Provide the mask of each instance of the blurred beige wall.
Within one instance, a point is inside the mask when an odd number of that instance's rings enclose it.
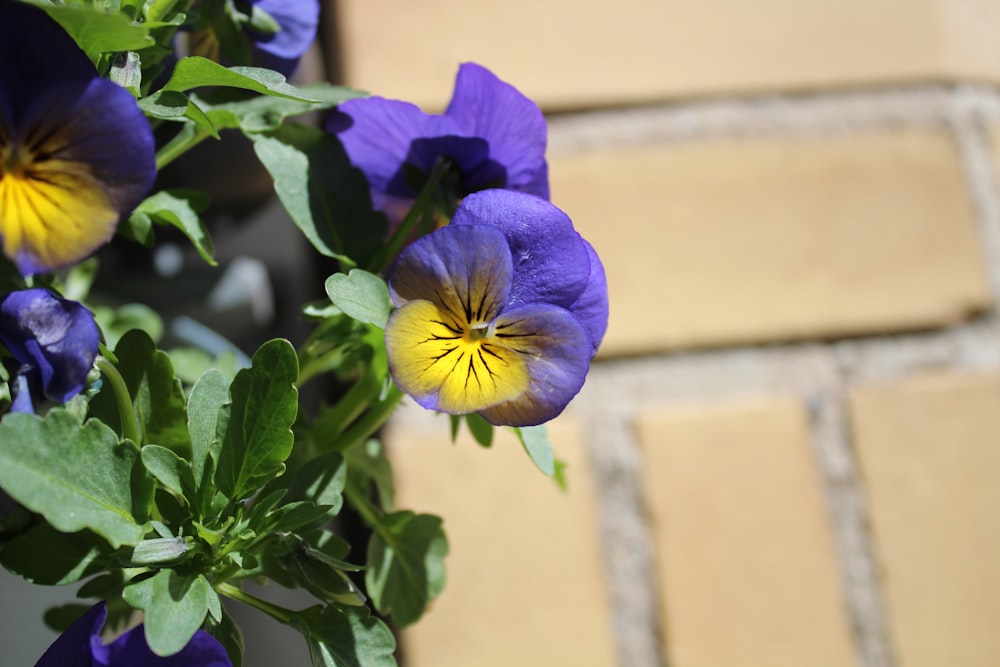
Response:
[[[330,31],[338,37],[328,60],[350,85],[438,110],[446,105],[458,63],[476,60],[538,101],[549,114],[552,197],[596,247],[608,269],[612,316],[606,344],[580,397],[552,428],[558,454],[569,461],[569,496],[558,494],[508,439],[486,452],[467,441],[449,445],[446,422],[411,406],[400,411],[391,434],[403,506],[442,514],[452,538],[448,587],[427,618],[402,635],[409,667],[572,666],[773,667],[777,666],[968,667],[1000,665],[1000,427],[1000,186],[996,177],[1000,124],[1000,0],[775,0],[467,1],[339,0],[327,6]]]

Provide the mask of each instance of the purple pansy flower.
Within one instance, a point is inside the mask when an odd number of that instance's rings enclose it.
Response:
[[[0,341],[8,350],[19,365],[14,378],[14,402],[11,409],[17,412],[33,412],[33,398],[63,403],[82,391],[98,351],[99,335],[97,326],[90,312],[81,304],[58,297],[44,289],[34,288],[10,293],[0,299]]]
[[[212,636],[202,630],[198,630],[183,650],[173,655],[164,657],[154,654],[146,643],[143,627],[139,626],[128,631],[108,645],[103,644],[100,634],[107,616],[106,604],[100,601],[57,638],[36,663],[34,667],[232,667],[232,663],[222,645]]]
[[[98,77],[90,61],[63,29],[38,8],[9,0],[0,0],[0,232],[4,254],[14,261],[23,275],[53,270],[81,260],[110,238],[121,216],[132,209],[148,193],[155,177],[155,148],[151,129],[131,94],[113,82]]]
[[[603,266],[593,249],[575,230],[567,215],[546,200],[522,193],[492,189],[467,196],[448,225],[417,240],[402,251],[389,277],[390,294],[397,309],[390,316],[385,332],[390,372],[398,385],[424,407],[454,414],[477,412],[494,425],[526,426],[542,423],[558,415],[582,387],[591,361],[606,331],[608,314],[607,287]]]
[[[439,159],[447,160],[449,168],[443,184],[449,197],[454,200],[487,188],[510,189],[549,199],[548,169],[545,155],[547,132],[544,116],[536,104],[482,66],[466,62],[459,69],[451,102],[443,114],[427,114],[411,103],[379,97],[357,98],[342,103],[328,121],[327,130],[338,135],[352,162],[367,175],[376,207],[387,210],[398,200],[413,199],[423,186],[429,173]]]
[[[255,65],[275,70],[290,77],[294,72],[302,55],[306,52],[316,39],[320,11],[319,0],[249,0],[253,6],[262,10],[272,17],[279,27],[277,32],[265,35],[247,31],[252,43],[253,59]]]

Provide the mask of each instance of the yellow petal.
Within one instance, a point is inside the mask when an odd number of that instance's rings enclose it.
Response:
[[[91,177],[85,166],[72,162],[49,159],[15,172],[6,172],[0,179],[0,234],[3,238],[3,253],[13,260],[28,256],[32,264],[48,269],[64,266],[84,258],[109,239],[113,233],[119,217],[100,184]]]
[[[520,354],[500,344],[493,337],[476,335],[462,322],[457,320],[447,311],[428,301],[412,301],[393,313],[386,328],[386,342],[391,371],[399,387],[426,407],[453,414],[463,414],[477,411],[516,398],[529,388],[528,367]]]

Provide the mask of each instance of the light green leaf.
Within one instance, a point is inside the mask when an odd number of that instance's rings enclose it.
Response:
[[[326,291],[332,302],[346,314],[355,319],[384,329],[392,307],[388,287],[382,278],[361,269],[352,269],[349,274],[337,273],[330,276],[325,283]]]
[[[145,530],[133,517],[132,478],[139,453],[131,443],[121,443],[111,428],[93,419],[82,426],[72,415],[61,409],[54,409],[44,418],[26,414],[7,414],[0,425],[0,485],[10,496],[30,509],[41,514],[57,529],[64,532],[74,532],[88,528],[105,538],[114,547],[138,544]]]
[[[207,132],[215,139],[219,139],[217,128],[205,111],[185,94],[178,91],[162,90],[138,100],[138,105],[147,116],[164,120],[177,121],[189,120]]]
[[[144,466],[165,488],[179,495],[185,495],[193,493],[195,486],[190,463],[180,457],[170,449],[156,445],[145,445],[141,451],[141,458]]]
[[[247,98],[245,94],[231,89],[222,89],[192,96],[195,102],[209,117],[217,128],[240,129],[246,133],[264,132],[277,129],[286,118],[331,108],[348,99],[364,96],[362,92],[345,87],[333,86],[326,82],[299,87],[298,91],[316,102],[308,102],[271,96],[254,96]]]
[[[288,83],[283,75],[268,69],[249,67],[235,67],[227,68],[206,58],[194,56],[179,59],[169,80],[163,87],[163,91],[184,91],[206,86],[224,86],[245,89],[264,94],[284,97],[307,102],[312,101]]]
[[[56,22],[60,24],[95,64],[102,53],[126,51],[135,51],[154,45],[154,41],[149,35],[151,26],[132,22],[126,16],[117,13],[107,14],[87,8],[76,8],[40,5]]]
[[[215,594],[208,581],[203,575],[183,576],[170,569],[163,569],[152,577],[125,587],[123,597],[131,606],[145,611],[144,629],[146,640],[151,650],[159,656],[173,655],[185,647],[204,621],[210,606],[210,598]]]
[[[190,240],[201,256],[207,263],[213,266],[218,265],[214,258],[214,242],[203,224],[199,215],[210,203],[207,195],[199,191],[183,189],[171,189],[158,192],[145,200],[137,207],[134,214],[144,214],[157,224],[168,224],[177,228]]]
[[[219,489],[231,499],[242,499],[271,479],[281,474],[293,443],[292,426],[296,418],[298,405],[296,382],[298,374],[297,353],[287,340],[275,339],[264,344],[254,355],[251,368],[239,371],[230,388],[231,404],[226,411],[229,415],[222,437],[215,479]]]
[[[527,427],[513,427],[512,429],[518,437],[529,456],[541,472],[548,476],[553,476],[556,472],[554,455],[552,447],[548,439],[547,428],[543,425]]]
[[[209,370],[196,382],[190,393],[187,407],[188,425],[192,447],[192,467],[196,488],[201,488],[207,459],[216,457],[219,444],[217,433],[219,415],[229,398],[229,381],[219,370]]]
[[[381,517],[369,542],[367,561],[369,566],[365,577],[366,588],[376,608],[381,613],[391,615],[394,622],[401,627],[411,624],[423,614],[429,602],[442,591],[445,580],[444,558],[448,551],[448,545],[439,516],[401,511]]]

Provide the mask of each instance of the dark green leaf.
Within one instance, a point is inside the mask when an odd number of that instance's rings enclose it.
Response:
[[[306,531],[321,527],[337,514],[330,505],[317,505],[310,501],[302,501],[283,505],[270,514],[264,524],[259,530],[263,532],[283,532]]]
[[[78,619],[91,608],[91,605],[87,605],[76,603],[70,603],[50,608],[44,613],[43,620],[46,626],[58,633],[64,632]]]
[[[181,458],[171,450],[157,445],[147,445],[141,449],[141,458],[144,466],[165,488],[179,495],[187,495],[192,494],[195,488],[191,465],[187,460]]]
[[[375,485],[381,507],[388,512],[394,508],[395,492],[394,477],[391,465],[385,454],[382,444],[377,440],[372,439],[346,450],[344,454],[348,464],[349,484],[362,490],[362,494],[367,496],[371,482]]]
[[[138,104],[146,116],[169,121],[190,121],[216,139],[219,139],[217,127],[203,109],[185,94],[175,90],[162,90],[138,100]]]
[[[155,576],[125,587],[123,597],[131,606],[145,611],[144,631],[147,642],[154,653],[163,656],[171,655],[183,649],[204,621],[210,605],[210,597],[215,594],[206,578],[200,575],[189,577],[177,574],[173,569],[160,570]]]
[[[291,429],[297,414],[298,394],[295,384],[298,374],[297,356],[289,341],[276,339],[264,344],[254,355],[251,369],[240,370],[230,388],[231,403],[228,409],[229,417],[222,435],[215,480],[220,490],[232,499],[242,499],[283,471],[285,459],[289,456],[294,439]]]
[[[44,585],[63,585],[75,582],[100,570],[104,564],[101,552],[102,543],[89,532],[62,533],[45,524],[40,524],[7,542],[0,553],[0,562],[7,569],[32,583]]]
[[[256,153],[275,181],[275,191],[291,218],[318,251],[327,257],[348,258],[356,264],[362,263],[373,256],[382,243],[388,227],[385,217],[372,209],[369,187],[364,175],[352,165],[340,142],[332,135],[319,129],[289,121],[273,132],[251,134]]]
[[[244,642],[242,633],[239,627],[234,621],[228,611],[223,608],[222,619],[217,623],[209,623],[206,630],[223,645],[234,667],[242,667],[242,660],[244,648]]]
[[[352,607],[344,610],[332,605],[324,607],[316,606],[297,613],[291,624],[307,638],[313,667],[395,667],[397,663],[394,658],[395,640],[389,628],[379,620],[371,616],[366,607]]]
[[[555,473],[555,461],[552,447],[548,439],[546,426],[541,425],[529,427],[513,427],[513,430],[518,437],[529,456],[541,472],[552,477]]]
[[[289,485],[287,499],[288,501],[310,500],[318,505],[330,506],[334,514],[338,514],[343,504],[342,494],[347,480],[347,466],[342,455],[338,452],[328,452],[308,461],[297,470]]]
[[[348,274],[338,273],[331,275],[325,283],[326,291],[332,302],[346,314],[355,319],[365,323],[372,324],[383,330],[392,308],[388,287],[382,278],[361,269],[352,269]]]
[[[73,532],[89,528],[103,537],[114,547],[138,544],[145,530],[133,517],[132,476],[140,453],[131,443],[120,443],[118,436],[104,424],[91,419],[82,427],[75,417],[63,410],[55,409],[45,418],[24,414],[7,414],[0,425],[0,485],[12,497],[30,509],[41,514],[57,529],[64,532]]]
[[[492,445],[494,429],[493,425],[488,422],[477,413],[471,413],[464,416],[470,432],[478,444],[484,447],[489,447]]]
[[[442,591],[445,579],[444,559],[449,549],[440,518],[432,515],[401,511],[381,517],[369,542],[367,562],[369,566],[365,580],[367,590],[379,612],[391,615],[394,622],[401,627],[411,624],[423,614],[429,602]]]
[[[117,366],[125,381],[132,399],[140,433],[141,444],[157,444],[171,449],[183,457],[190,458],[191,448],[187,427],[185,399],[180,382],[175,378],[170,360],[167,354],[157,349],[154,342],[146,332],[132,329],[122,337],[115,348],[115,355],[118,360]],[[112,427],[120,428],[120,420],[112,388],[107,382],[91,403],[91,413]]]

